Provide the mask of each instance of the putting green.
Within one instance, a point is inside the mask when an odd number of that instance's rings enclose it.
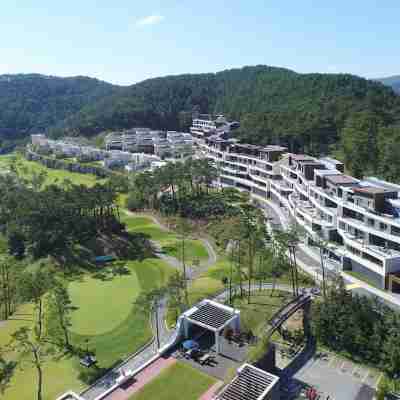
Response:
[[[131,311],[134,302],[140,292],[141,288],[137,275],[133,268],[128,268],[128,274],[112,276],[111,274],[107,274],[105,279],[90,276],[86,276],[80,281],[72,282],[69,286],[69,290],[73,306],[78,308],[72,314],[72,329],[74,333],[81,335],[100,335],[112,331],[127,318]]]

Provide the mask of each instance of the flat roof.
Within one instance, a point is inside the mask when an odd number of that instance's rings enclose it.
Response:
[[[186,315],[189,320],[193,323],[198,323],[201,325],[209,328],[216,331],[222,328],[237,315],[234,309],[209,300],[205,300],[196,306]]]
[[[329,163],[335,164],[338,165],[343,165],[343,162],[340,161],[329,157],[325,157],[321,159],[322,162],[325,161]]]
[[[326,179],[331,182],[338,185],[345,184],[358,184],[359,182],[358,180],[350,176],[346,175],[329,175],[331,176],[327,176]]]
[[[324,164],[316,161],[310,160],[300,160],[298,161],[301,165],[305,166],[303,165],[310,166],[322,166],[323,168]]]
[[[295,161],[303,161],[310,160],[308,161],[314,160],[315,162],[315,158],[304,154],[290,154],[291,158]]]
[[[376,187],[372,186],[365,186],[363,187],[357,187],[352,190],[356,193],[362,193],[377,194],[389,192],[383,188]]]
[[[279,380],[279,377],[278,377],[249,364],[244,364],[238,371],[237,376],[232,381],[216,398],[218,400],[263,400]]]
[[[249,144],[235,144],[236,147],[263,152],[280,151],[284,151],[288,148],[281,146],[275,145],[261,146]]]
[[[320,170],[315,170],[314,173],[316,175],[324,176],[333,175],[342,175],[342,173],[340,171],[331,169],[318,169]]]

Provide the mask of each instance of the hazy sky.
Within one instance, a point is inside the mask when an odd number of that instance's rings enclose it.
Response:
[[[150,0],[70,0],[66,1],[42,0],[2,0],[0,12],[0,73],[33,72],[63,76],[87,75],[115,83],[128,84],[152,77],[189,72],[212,72],[245,65],[264,64],[285,67],[301,72],[348,72],[368,77],[376,77],[400,74],[400,0],[213,0],[194,1]]]

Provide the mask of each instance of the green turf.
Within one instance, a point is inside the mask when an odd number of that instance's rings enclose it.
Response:
[[[66,179],[70,180],[76,184],[80,184],[88,186],[93,186],[97,182],[102,182],[102,180],[91,174],[84,174],[66,171],[67,170],[50,169],[37,162],[32,161],[28,161],[19,155],[13,154],[6,155],[0,156],[0,167],[9,168],[10,164],[15,157],[21,167],[18,168],[22,175],[28,178],[33,172],[39,173],[44,170],[47,174],[46,184],[58,183],[62,183]]]
[[[186,400],[196,400],[213,385],[216,381],[215,379],[185,364],[178,362],[160,373],[160,375],[155,378],[137,393],[128,399],[131,400],[151,400],[155,399],[160,400],[174,400],[183,398]]]
[[[108,367],[117,361],[125,358],[146,343],[151,337],[151,333],[148,316],[134,308],[133,302],[138,293],[136,288],[132,287],[131,295],[125,292],[121,293],[121,297],[131,304],[129,312],[114,329],[103,334],[93,335],[79,335],[74,333],[73,338],[75,343],[84,346],[85,340],[89,338],[90,348],[95,350],[97,358],[101,367]],[[151,288],[158,287],[166,282],[172,270],[159,259],[146,259],[143,261],[131,261],[128,263],[129,269],[135,273],[137,277],[139,287],[143,290],[150,290]],[[107,307],[114,307],[108,304],[114,301],[107,293],[103,296],[107,299]],[[104,307],[98,314],[108,315],[108,308]]]
[[[182,254],[181,245],[181,241],[177,235],[171,232],[164,230],[154,223],[151,218],[143,216],[129,216],[125,214],[122,217],[123,222],[125,222],[129,231],[143,233],[149,235],[151,239],[159,243],[167,254],[180,259]],[[185,258],[188,263],[192,262],[195,260],[206,260],[208,257],[208,252],[202,243],[198,240],[191,240],[187,239],[185,243]]]
[[[69,286],[69,290],[72,302],[77,308],[72,315],[73,332],[83,335],[98,335],[112,330],[128,317],[132,306],[140,291],[140,285],[134,268],[127,268],[127,274],[113,276],[109,274],[101,278],[90,276],[86,276],[80,281],[74,281]]]
[[[138,288],[149,290],[154,287],[158,287],[166,282],[172,270],[159,259],[150,258],[142,261],[128,261],[127,265],[132,274],[128,275],[118,276],[113,280],[104,283],[102,296],[106,300],[101,305],[100,309],[96,308],[92,310],[97,314],[96,319],[103,329],[107,329],[107,319],[113,318],[113,329],[102,334],[90,335],[81,335],[74,333],[86,327],[81,320],[75,322],[78,328],[73,323],[71,336],[72,342],[75,346],[86,347],[86,340],[89,339],[89,349],[95,351],[99,368],[108,368],[119,361],[125,358],[143,345],[151,338],[151,333],[148,316],[134,308],[133,301],[138,292]],[[64,357],[59,360],[46,363],[44,370],[44,400],[53,400],[62,393],[70,389],[78,391],[84,386],[77,376],[82,370],[76,357],[70,358]],[[6,400],[31,400],[35,398],[35,386],[36,374],[31,365],[25,363],[22,370],[18,370],[9,387],[0,398]],[[6,347],[10,340],[10,335],[21,326],[31,326],[33,309],[32,305],[22,305],[18,310],[13,319],[5,323],[0,329],[0,346]],[[90,283],[89,290],[99,295],[98,288],[99,283],[92,277],[83,276],[83,282],[73,282],[69,285],[74,287],[74,305],[78,306],[75,300],[86,298],[84,293],[88,290],[86,281]],[[119,302],[124,309],[122,313],[116,308],[114,302]],[[5,353],[6,359],[15,359],[15,353]],[[94,304],[100,304],[100,299],[89,299]],[[90,314],[89,310],[83,315],[84,319]],[[132,290],[129,290],[128,284],[132,284]],[[104,321],[100,321],[100,316],[104,316]],[[111,310],[118,315],[113,316]],[[109,292],[114,293],[110,298]]]

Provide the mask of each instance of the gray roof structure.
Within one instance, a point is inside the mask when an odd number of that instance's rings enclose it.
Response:
[[[229,312],[228,310],[218,306],[210,302],[205,302],[198,307],[193,313],[188,316],[188,318],[192,323],[196,323],[205,326],[214,330],[218,330],[222,328],[230,321],[235,317],[235,313]]]
[[[249,364],[244,364],[239,370],[237,376],[232,381],[216,398],[216,400],[261,400],[265,399],[267,395],[277,383],[280,379],[278,377],[267,372],[259,369]]]

